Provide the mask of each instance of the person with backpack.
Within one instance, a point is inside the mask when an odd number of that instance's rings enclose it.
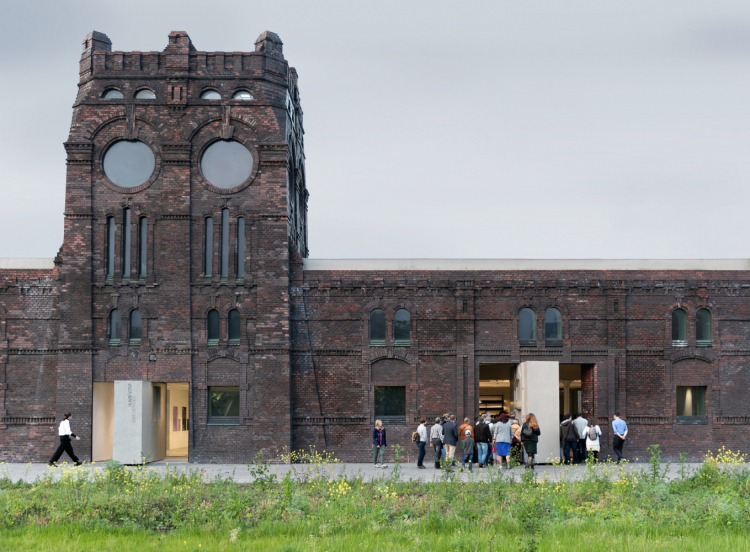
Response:
[[[613,416],[612,429],[613,427],[613,448],[617,458],[616,464],[619,464],[623,457],[623,448],[626,437],[627,437],[628,429],[626,422],[619,417],[619,412],[615,412]]]
[[[426,469],[423,464],[423,461],[426,453],[427,435],[427,430],[425,424],[427,419],[421,416],[420,420],[420,424],[412,436],[412,441],[417,444],[419,451],[417,461],[417,469]]]
[[[593,417],[588,419],[588,424],[585,435],[586,446],[587,452],[593,455],[594,462],[598,462],[599,458],[601,429],[596,423],[595,419]]]
[[[488,424],[485,421],[484,417],[480,416],[477,420],[477,422],[474,428],[474,432],[477,450],[477,462],[480,469],[485,467],[487,460],[489,445],[492,440],[492,436],[490,432]]]
[[[387,446],[386,437],[386,431],[381,420],[376,420],[374,428],[372,432],[372,436],[374,456],[374,467],[384,469],[388,467],[385,463],[385,447]],[[380,463],[378,463],[378,455],[380,455]]]
[[[534,469],[534,458],[538,451],[538,439],[541,433],[537,419],[533,413],[529,413],[526,418],[521,430],[521,440],[525,451],[528,456],[528,460],[526,464],[526,469]]]
[[[434,467],[436,469],[440,469],[440,461],[442,457],[443,441],[443,420],[439,417],[437,417],[430,431],[430,442],[434,449],[436,454]]]
[[[588,424],[588,420],[580,413],[576,413],[573,422],[577,430],[579,436],[579,440],[577,444],[579,463],[585,463],[586,457],[586,436]]]
[[[578,464],[578,446],[579,436],[575,424],[572,422],[570,414],[565,414],[563,422],[560,425],[560,441],[563,446],[564,463],[567,464],[571,463]],[[570,454],[572,450],[572,455]]]

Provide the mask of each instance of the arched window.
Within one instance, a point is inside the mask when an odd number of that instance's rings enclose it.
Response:
[[[135,99],[156,99],[156,95],[155,94],[152,90],[148,89],[142,89],[137,92],[135,96]]]
[[[204,277],[210,278],[212,274],[213,244],[213,218],[208,216],[205,220],[204,245]]]
[[[122,243],[122,274],[123,280],[129,279],[130,275],[131,247],[131,210],[127,208],[124,209]]]
[[[142,335],[142,322],[141,313],[139,309],[135,309],[130,312],[129,327],[129,337],[130,343],[140,343]]]
[[[531,345],[535,345],[536,337],[536,319],[535,312],[529,308],[523,308],[519,314],[519,326],[518,333],[520,342],[526,342]]]
[[[113,280],[114,271],[115,253],[115,218],[111,216],[107,218],[107,230],[106,253],[106,280]]]
[[[228,338],[230,342],[238,342],[240,339],[240,313],[238,309],[230,310],[228,317]]]
[[[545,340],[554,342],[562,340],[562,331],[561,312],[556,308],[548,308],[545,313]]]
[[[202,92],[200,98],[206,100],[219,100],[221,99],[221,95],[215,90],[210,89]]]
[[[147,218],[142,216],[139,220],[139,246],[138,251],[139,256],[138,260],[139,266],[139,279],[145,278],[147,271],[147,259],[148,229]]]
[[[711,346],[711,315],[709,310],[705,309],[699,309],[696,314],[696,346]]]
[[[378,308],[371,311],[370,318],[370,346],[385,346],[386,323],[385,312],[381,309]]]
[[[253,97],[250,92],[249,92],[245,90],[239,90],[241,91],[238,91],[233,95],[233,99],[238,100],[251,100],[254,98]]]
[[[123,99],[123,94],[119,90],[113,89],[108,89],[103,93],[102,98],[105,99]]]
[[[236,269],[237,280],[243,280],[245,271],[245,221],[244,217],[239,217],[237,220],[237,236]]]
[[[394,319],[394,338],[396,346],[409,346],[410,342],[410,313],[405,309],[400,309],[396,311]]]
[[[675,309],[672,313],[672,346],[683,346],[687,345],[686,330],[686,314],[684,310],[680,309]]]
[[[208,312],[207,321],[207,337],[209,345],[214,345],[218,344],[219,337],[220,333],[220,319],[218,310],[213,309]]]
[[[229,209],[222,209],[221,214],[221,230],[220,253],[220,274],[222,281],[226,281],[228,275],[229,259]]]
[[[120,313],[119,309],[114,309],[110,312],[109,321],[109,345],[119,345],[121,337],[121,320]]]

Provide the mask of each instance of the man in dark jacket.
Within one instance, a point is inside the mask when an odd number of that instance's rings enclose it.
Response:
[[[478,452],[477,464],[478,462],[480,468],[485,467],[489,448],[492,438],[489,428],[482,416],[477,419],[477,422],[474,428],[474,433],[476,445]]]
[[[455,423],[456,417],[455,415],[451,415],[448,420],[443,426],[443,444],[445,445],[446,453],[446,457],[452,461],[452,465],[455,465],[454,457],[458,440],[458,428]]]
[[[569,452],[572,451],[572,453],[574,464],[578,464],[578,445],[579,437],[578,432],[575,426],[572,422],[570,414],[565,414],[564,419],[560,426],[560,441],[563,446],[564,460],[566,464],[570,463],[570,459]]]

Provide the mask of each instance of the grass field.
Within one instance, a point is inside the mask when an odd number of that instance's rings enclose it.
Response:
[[[750,550],[750,471],[741,455],[724,450],[708,457],[697,471],[683,470],[679,479],[666,482],[657,447],[653,447],[650,468],[634,475],[612,465],[586,466],[583,479],[541,480],[531,470],[513,478],[504,470],[494,470],[482,481],[461,481],[452,471],[444,471],[440,483],[403,482],[398,464],[385,479],[374,481],[328,475],[331,459],[317,454],[295,455],[294,470],[279,480],[260,459],[247,466],[256,479],[252,484],[238,484],[229,479],[206,480],[201,471],[157,473],[145,466],[130,470],[111,462],[101,473],[61,466],[57,479],[48,476],[33,483],[13,483],[0,472],[0,550],[261,550],[276,551],[393,550],[530,551],[534,550],[717,551]]]

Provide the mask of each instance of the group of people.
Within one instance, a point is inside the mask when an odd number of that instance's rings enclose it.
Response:
[[[594,462],[598,462],[601,449],[600,438],[602,434],[601,428],[593,417],[587,419],[577,412],[575,415],[565,414],[561,419],[559,434],[560,444],[560,458],[562,463],[575,465],[585,463],[591,454]],[[627,436],[628,430],[626,422],[620,418],[618,411],[613,416],[612,426],[613,430],[613,449],[617,458],[616,463],[619,464],[623,457],[623,446]]]

